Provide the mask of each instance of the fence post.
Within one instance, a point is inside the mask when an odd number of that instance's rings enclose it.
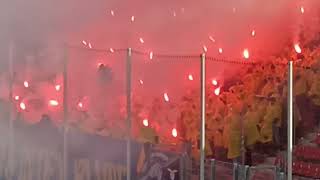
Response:
[[[68,180],[68,145],[67,141],[68,125],[68,82],[68,48],[65,44],[63,51],[63,67],[64,65],[63,72],[63,178],[64,180]]]
[[[215,164],[215,159],[211,159],[210,167],[212,168],[210,168],[211,172],[211,180],[215,180],[215,173],[216,169]]]
[[[133,49],[129,48],[127,49],[127,53],[126,72],[126,79],[127,83],[126,87],[127,91],[126,90],[127,96],[127,128],[128,132],[127,139],[127,180],[130,180],[131,178],[131,72],[132,64],[131,60],[132,54],[132,50]]]
[[[205,178],[205,98],[206,78],[205,57],[205,53],[201,54],[201,70],[200,68],[201,76],[201,88],[200,86],[201,92],[201,100],[200,98],[201,106],[201,120],[200,133],[201,137],[200,158],[200,180],[204,180]]]
[[[239,175],[238,170],[238,164],[237,163],[233,163],[233,180],[238,180],[238,173]]]
[[[292,180],[292,159],[293,141],[293,61],[289,61],[288,68],[288,111],[287,134],[287,158],[287,178],[288,180]]]

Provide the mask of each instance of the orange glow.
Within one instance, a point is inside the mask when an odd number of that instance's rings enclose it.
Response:
[[[28,81],[24,81],[24,87],[28,88],[29,86],[29,85]]]
[[[251,30],[253,31],[251,33],[252,37],[254,37],[256,33],[255,30]]]
[[[215,86],[219,84],[218,83],[217,80],[213,79],[215,80],[212,80],[212,84]]]
[[[302,51],[299,44],[295,44],[294,47],[294,48],[296,52],[296,53],[300,54]]]
[[[188,79],[191,81],[193,81],[193,77],[190,73],[188,76]]]
[[[214,91],[215,95],[217,95],[217,97],[220,93],[220,86],[218,89],[217,87]]]
[[[59,104],[57,100],[50,100],[49,103],[50,106],[58,106]]]
[[[169,97],[167,93],[164,93],[164,100],[167,102],[169,102]]]
[[[243,56],[245,59],[249,59],[250,55],[249,54],[249,50],[248,49],[244,49],[243,54]]]
[[[84,40],[81,42],[85,45],[87,45],[87,42]]]
[[[218,48],[220,49],[218,50],[221,55],[223,53],[223,49],[222,48]]]
[[[146,127],[150,126],[149,125],[148,119],[144,119],[143,121],[143,125]]]
[[[61,89],[61,85],[56,85],[55,87],[56,91],[59,91]]]
[[[143,38],[140,37],[139,39],[140,43],[142,43],[143,45],[144,41]]]
[[[208,51],[207,47],[204,45],[203,46],[203,51],[206,52]]]
[[[92,48],[92,46],[90,42],[88,45],[91,50]]]
[[[172,135],[173,137],[177,137],[178,135],[177,129],[175,128],[173,128],[172,131]]]
[[[149,54],[149,59],[152,60],[153,58],[153,54],[152,50]]]
[[[109,49],[111,53],[114,53],[114,49],[112,48]]]
[[[27,109],[26,108],[26,107],[25,103],[21,102],[20,104],[20,108],[23,110]]]
[[[304,14],[305,10],[303,6],[301,6],[300,9],[301,13]]]
[[[20,98],[19,96],[15,96],[14,98],[17,102]]]

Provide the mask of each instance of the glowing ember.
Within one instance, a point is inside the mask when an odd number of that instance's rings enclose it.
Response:
[[[114,12],[115,11],[111,10],[111,15],[114,16]]]
[[[140,43],[142,43],[143,45],[144,41],[143,38],[139,38]]]
[[[191,81],[193,81],[193,77],[190,73],[188,76],[188,79]]]
[[[20,98],[19,96],[15,96],[14,98],[17,102]]]
[[[215,42],[215,39],[211,36],[209,36],[210,41]]]
[[[253,31],[251,33],[252,37],[254,37],[256,33],[255,30],[251,30]]]
[[[152,60],[153,58],[153,52],[150,52],[149,55],[149,59]]]
[[[167,93],[164,93],[164,100],[167,102],[169,102],[169,97]]]
[[[175,128],[173,128],[172,131],[172,135],[173,137],[177,137],[178,135],[177,129]]]
[[[220,93],[220,86],[218,89],[217,87],[214,91],[215,95],[217,95],[217,97]]]
[[[131,19],[132,22],[136,21],[135,20],[135,16],[132,16]]]
[[[23,110],[27,109],[26,108],[26,107],[25,103],[21,102],[20,104],[20,108]]]
[[[223,53],[223,49],[222,48],[218,48],[220,49],[218,50],[221,55]]]
[[[58,106],[59,104],[57,100],[50,100],[49,103],[50,106]]]
[[[149,125],[148,119],[144,119],[143,121],[143,125],[146,127],[150,126]]]
[[[204,45],[203,46],[203,51],[206,52],[208,51],[207,47]]]
[[[301,6],[300,9],[301,13],[304,14],[305,10],[303,6]]]
[[[246,59],[250,59],[248,58],[250,57],[248,49],[244,49],[243,53],[243,57]]]
[[[302,51],[299,44],[295,44],[294,47],[294,48],[296,52],[296,53],[300,54]]]
[[[84,39],[82,42],[86,47],[87,43]]]
[[[109,49],[111,53],[114,53],[114,49],[112,48]]]
[[[24,81],[24,87],[28,88],[29,86],[29,85],[28,81]]]
[[[142,81],[144,80],[139,80],[139,81],[142,86],[144,82]]]
[[[212,80],[212,84],[215,86],[219,84],[218,83],[217,80],[213,79],[215,80]]]
[[[91,50],[92,48],[92,46],[90,42],[88,45]]]
[[[55,87],[56,91],[58,91],[62,88],[61,87],[60,85],[56,85]]]
[[[83,103],[81,102],[79,102],[78,105],[79,108],[83,108]]]

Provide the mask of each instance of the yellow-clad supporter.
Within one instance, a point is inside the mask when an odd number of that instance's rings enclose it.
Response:
[[[261,116],[255,107],[249,106],[249,108],[247,112],[244,117],[244,129],[245,137],[246,141],[245,141],[247,146],[250,146],[256,143],[260,138],[260,134],[258,128],[259,121],[261,117]]]
[[[318,106],[320,106],[320,75],[319,73],[315,73],[314,72],[312,80],[313,78],[313,80],[309,93],[308,93],[310,97],[311,97],[314,104]]]
[[[297,96],[302,95],[307,93],[307,82],[306,77],[299,75],[297,75],[295,80],[294,87],[294,95]]]
[[[231,111],[232,112],[228,115],[227,120],[229,128],[228,147],[228,156],[227,154],[228,159],[235,159],[239,157],[241,153],[241,126],[240,109],[240,105],[233,105]]]

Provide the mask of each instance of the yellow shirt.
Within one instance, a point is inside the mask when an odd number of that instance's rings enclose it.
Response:
[[[232,115],[228,118],[230,118],[229,121],[230,122],[229,126],[229,130],[228,147],[228,155],[227,155],[229,159],[233,159],[240,156],[241,152],[241,126],[240,117],[239,113],[232,113]]]
[[[250,146],[251,145],[255,144],[260,138],[260,134],[257,128],[258,123],[260,118],[259,112],[257,111],[252,110],[247,112],[244,118],[245,122],[245,127],[244,131],[246,140],[246,145]]]

